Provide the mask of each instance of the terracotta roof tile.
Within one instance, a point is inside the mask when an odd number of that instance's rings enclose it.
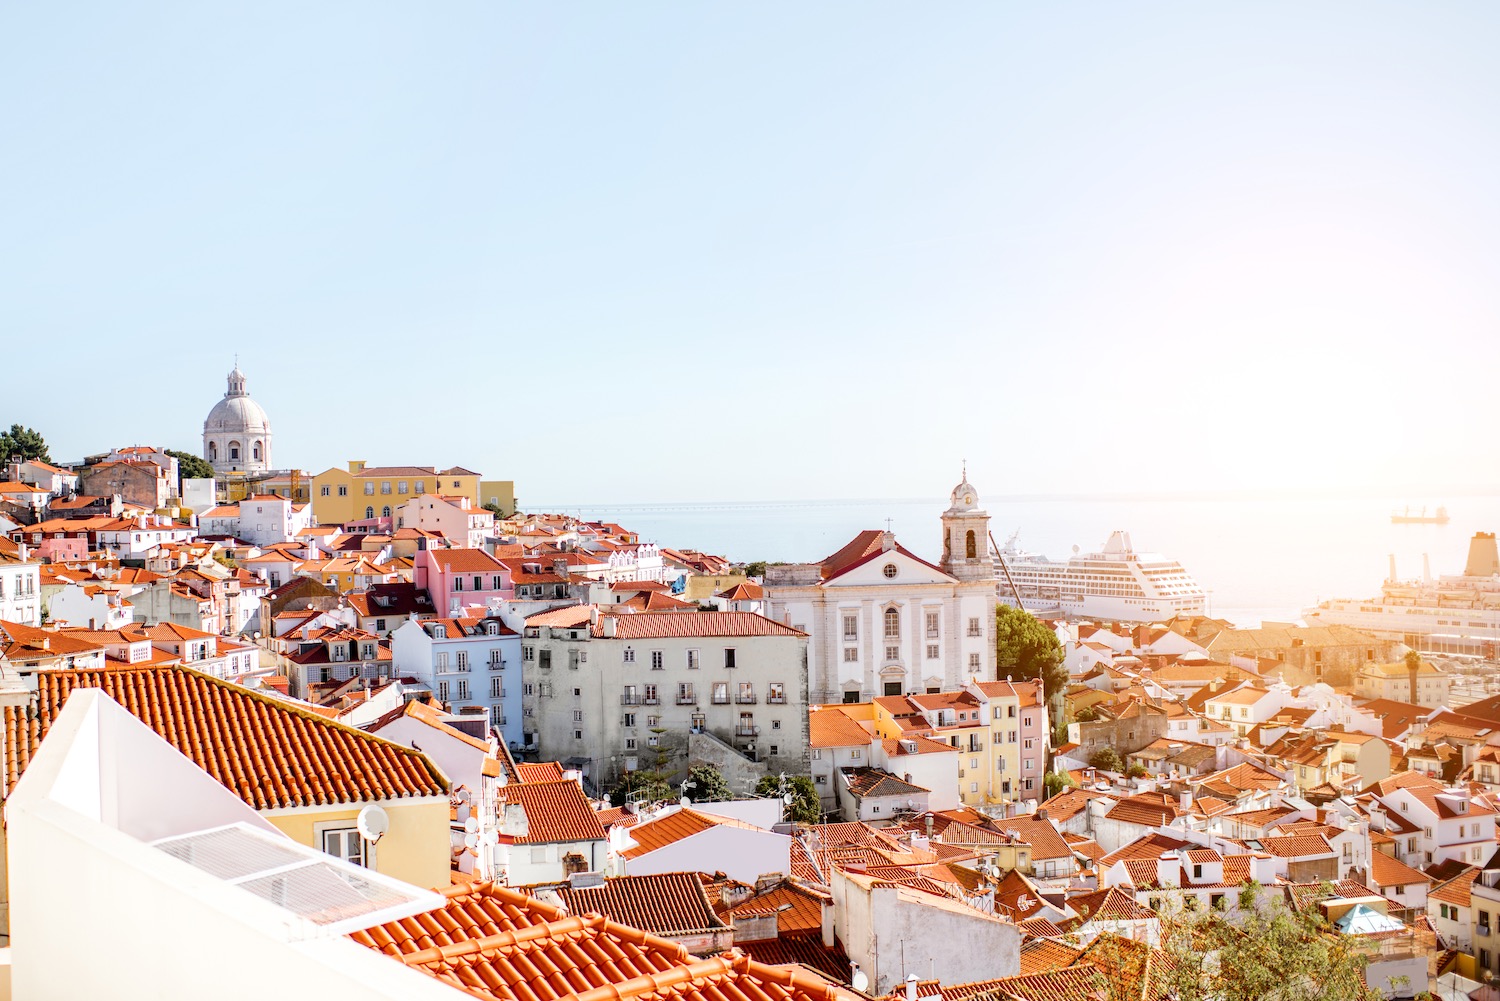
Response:
[[[751,825],[727,818],[708,815],[689,808],[682,808],[664,816],[633,827],[630,832],[631,837],[637,844],[621,853],[627,859],[639,857],[678,841],[718,826],[725,825],[754,830],[760,830]]]
[[[599,913],[616,922],[667,937],[728,929],[729,925],[715,913],[696,874],[683,872],[649,875],[610,877],[602,886],[577,888],[564,884],[556,890],[570,914]]]
[[[446,795],[449,783],[421,752],[332,721],[285,701],[180,666],[97,670],[39,672],[36,714],[28,720],[25,706],[4,706],[8,790],[13,787],[71,692],[79,688],[100,688],[205,771],[258,810]]]
[[[626,640],[667,638],[722,637],[726,638],[768,636],[806,637],[805,633],[755,613],[747,612],[716,612],[643,612],[612,617],[616,631],[615,638]],[[595,623],[592,633],[597,637],[603,636],[603,625]]]
[[[816,974],[789,967],[771,967],[741,955],[695,960],[681,945],[596,915],[566,917],[562,910],[491,883],[452,887],[444,908],[354,933],[351,938],[473,996],[508,1001],[796,1001],[853,1001],[855,995],[833,987]]]
[[[512,783],[501,788],[498,799],[504,804],[519,804],[525,810],[528,826],[526,835],[510,838],[514,844],[538,844],[605,840],[606,834],[579,783],[571,778],[557,781]]]

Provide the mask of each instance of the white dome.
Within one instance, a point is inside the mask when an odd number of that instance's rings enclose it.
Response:
[[[249,396],[227,396],[214,406],[204,423],[204,433],[223,432],[227,433],[264,434],[269,432],[269,422],[264,409]]]

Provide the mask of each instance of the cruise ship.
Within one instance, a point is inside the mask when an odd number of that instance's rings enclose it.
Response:
[[[1330,599],[1304,611],[1303,616],[1308,625],[1344,625],[1384,638],[1395,639],[1424,652],[1476,655],[1491,659],[1500,654],[1500,560],[1495,533],[1479,532],[1472,537],[1464,573],[1431,579],[1425,555],[1422,579],[1404,581],[1397,578],[1395,556],[1390,557],[1390,572],[1378,596],[1364,599]]]
[[[1064,563],[1024,552],[1016,548],[1017,532],[998,551],[997,575],[1000,600],[1040,615],[1103,621],[1147,622],[1164,620],[1179,615],[1200,615],[1206,613],[1207,593],[1178,563],[1158,554],[1134,551],[1128,531],[1113,531],[1100,552],[1076,554]]]

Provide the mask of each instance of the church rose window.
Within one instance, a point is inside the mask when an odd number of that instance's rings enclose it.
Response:
[[[892,563],[888,563],[883,568],[883,575],[888,579],[894,578],[897,574],[897,567]]]

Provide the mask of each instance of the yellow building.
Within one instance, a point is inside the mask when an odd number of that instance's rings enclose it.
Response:
[[[152,728],[156,733],[296,841],[421,887],[442,888],[451,884],[449,779],[424,753],[337,722],[285,700],[255,692],[189,668],[172,666],[40,672],[29,703],[3,705],[5,738],[0,750],[9,790],[35,754],[72,690],[96,687]],[[373,843],[360,836],[355,820],[366,807],[379,807],[389,821],[388,833]]]
[[[481,481],[479,488],[480,497],[479,502],[480,506],[493,508],[498,506],[497,518],[511,517],[517,513],[517,506],[514,481]]]
[[[984,805],[987,784],[980,776],[988,759],[987,727],[978,698],[965,690],[924,694],[876,697],[873,701],[875,733],[882,738],[897,739],[921,736],[949,745],[959,751],[957,780],[962,804],[970,806]]]
[[[296,575],[310,577],[345,594],[358,590],[365,590],[377,584],[395,582],[400,578],[397,569],[391,565],[374,563],[364,555],[354,557],[338,557],[320,561],[307,561],[298,565]]]
[[[315,515],[319,525],[342,524],[370,519],[391,517],[396,508],[413,497],[429,493],[467,497],[474,506],[481,506],[480,474],[461,467],[439,470],[433,467],[400,466],[386,467],[368,467],[364,461],[350,461],[344,470],[331,468],[313,476],[311,496]]]

